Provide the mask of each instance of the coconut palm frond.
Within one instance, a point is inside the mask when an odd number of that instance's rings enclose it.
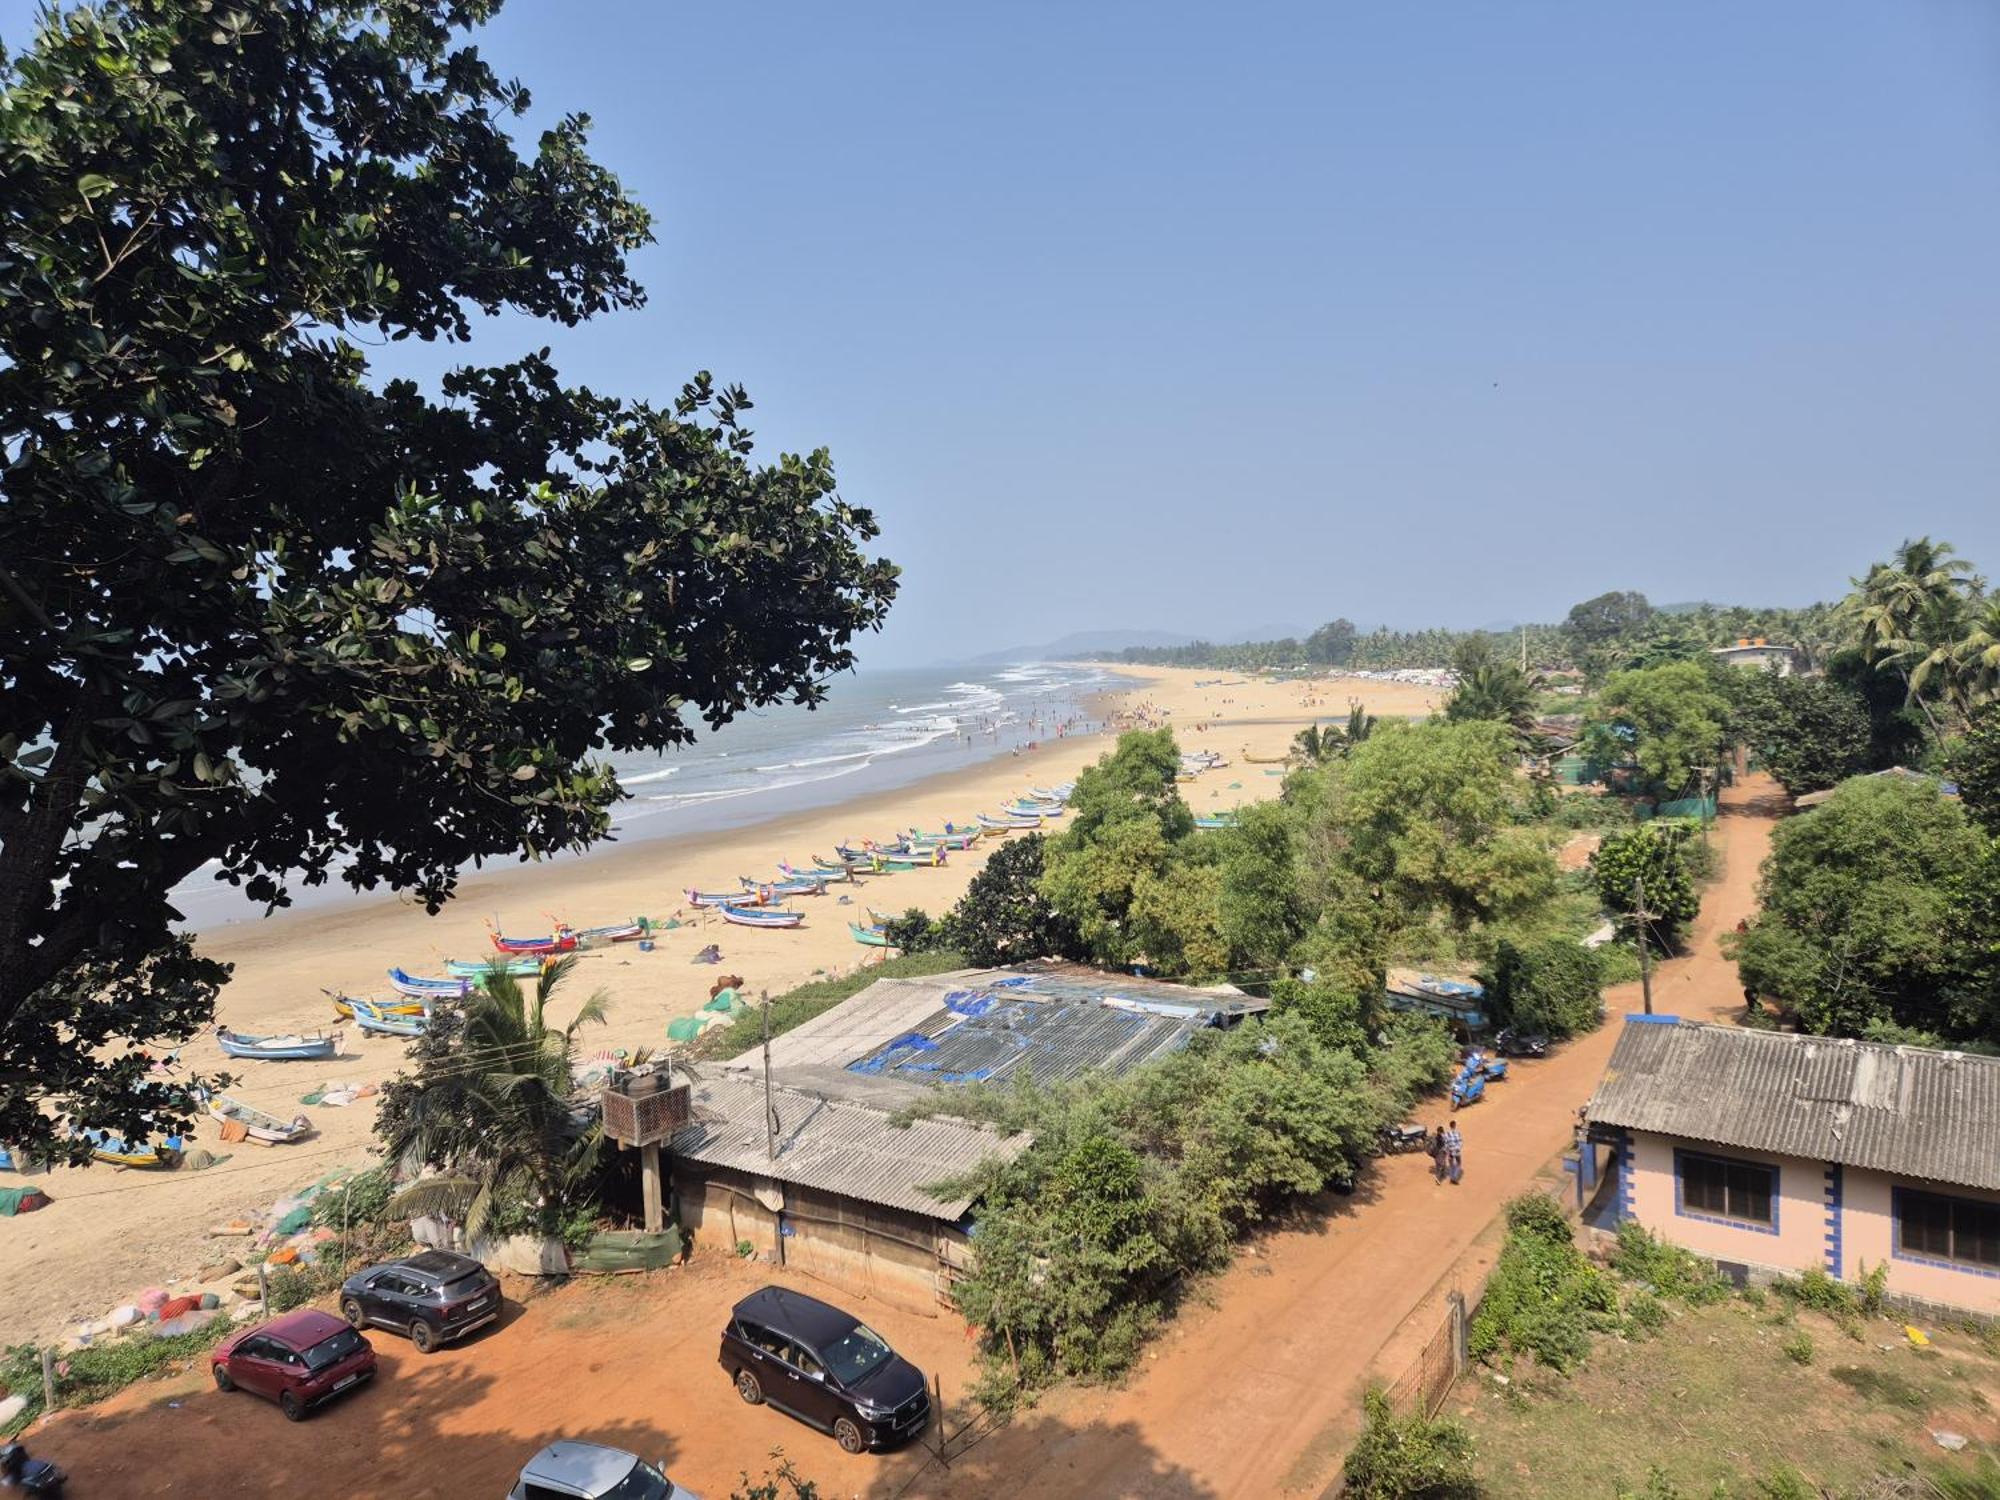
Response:
[[[485,1184],[478,1179],[461,1176],[437,1176],[421,1179],[407,1186],[390,1198],[386,1211],[400,1218],[443,1217],[462,1220],[467,1209],[485,1191]]]

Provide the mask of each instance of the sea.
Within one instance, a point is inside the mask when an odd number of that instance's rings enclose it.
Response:
[[[971,766],[1029,745],[1101,727],[1092,716],[1092,698],[1130,682],[1106,666],[1026,662],[977,668],[865,669],[831,679],[825,700],[814,708],[790,705],[746,712],[716,731],[701,727],[694,742],[663,754],[613,756],[613,766],[630,797],[612,809],[617,843],[724,830],[909,784],[940,772]],[[197,931],[257,918],[264,912],[205,868],[177,886],[171,896],[186,928]],[[293,909],[319,907],[357,897],[336,879],[321,887],[294,887]],[[991,808],[921,809],[957,819]],[[876,836],[881,830],[856,828],[855,836]]]

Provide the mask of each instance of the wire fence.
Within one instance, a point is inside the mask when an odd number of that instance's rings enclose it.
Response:
[[[1443,1316],[1403,1373],[1386,1389],[1390,1402],[1399,1411],[1434,1416],[1465,1366],[1469,1317],[1465,1296],[1456,1288],[1448,1294]]]

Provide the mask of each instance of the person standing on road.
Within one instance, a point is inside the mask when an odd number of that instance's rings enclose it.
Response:
[[[1445,1146],[1446,1134],[1444,1126],[1439,1125],[1430,1132],[1426,1141],[1426,1151],[1432,1162],[1432,1174],[1434,1182],[1442,1182],[1446,1169]]]
[[[1459,1184],[1462,1174],[1462,1137],[1455,1120],[1445,1128],[1443,1139],[1445,1173],[1454,1185]]]

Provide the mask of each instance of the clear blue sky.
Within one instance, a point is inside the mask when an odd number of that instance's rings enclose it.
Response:
[[[1941,534],[2000,576],[2000,10],[1978,0],[1669,4],[1112,4],[695,6],[656,0],[512,0],[481,46],[536,94],[536,115],[588,110],[597,152],[659,216],[659,243],[639,258],[652,306],[572,333],[499,327],[473,347],[497,361],[531,338],[554,345],[566,376],[604,389],[665,398],[699,366],[750,387],[764,444],[833,449],[847,497],[876,508],[905,593],[864,661],[909,663],[1115,625],[1217,632],[1269,622],[1454,623],[1559,616],[1575,599],[1616,586],[1676,600],[1800,603],[1827,596],[1906,533]],[[440,368],[449,351],[396,349],[397,370]],[[25,4],[4,0],[5,38],[20,43]]]

